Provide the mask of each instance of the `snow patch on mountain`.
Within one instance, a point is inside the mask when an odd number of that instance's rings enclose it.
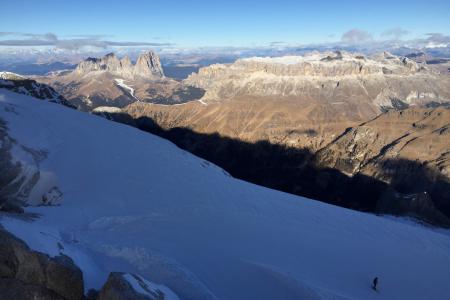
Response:
[[[115,83],[116,82],[118,86],[122,87],[129,91],[130,95],[135,98],[135,99],[139,101],[139,100],[134,94],[134,89],[130,86],[124,83],[124,79],[115,79]]]

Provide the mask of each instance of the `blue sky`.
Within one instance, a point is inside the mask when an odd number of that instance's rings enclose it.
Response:
[[[0,31],[37,34],[52,33],[61,38],[77,38],[88,35],[105,35],[100,38],[112,41],[123,41],[173,43],[180,46],[258,46],[278,42],[293,44],[307,44],[339,41],[345,32],[355,29],[368,33],[372,39],[388,38],[387,31],[394,29],[402,39],[412,39],[422,37],[427,33],[435,33],[450,34],[450,1],[429,0],[425,1],[409,1],[405,4],[398,1],[292,1],[288,0],[270,1],[210,1],[204,0],[182,1],[165,0],[149,1],[124,0],[120,1],[88,1],[84,0],[72,1],[27,1],[2,1],[0,8]],[[4,33],[1,39],[9,38]]]

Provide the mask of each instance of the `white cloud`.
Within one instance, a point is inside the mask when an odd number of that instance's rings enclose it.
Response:
[[[395,27],[397,28],[392,28],[385,31],[381,34],[381,36],[388,37],[396,40],[400,39],[404,36],[409,34],[409,31],[406,30],[400,27]]]
[[[171,43],[155,42],[132,42],[112,41],[104,40],[102,35],[81,35],[77,38],[60,39],[56,34],[52,33],[41,34],[9,32],[0,32],[0,36],[14,36],[19,38],[6,40],[4,39],[0,39],[0,46],[53,46],[57,48],[72,50],[79,49],[85,47],[106,48],[110,46],[171,46]]]
[[[343,43],[352,44],[357,44],[370,42],[373,39],[372,34],[364,30],[357,29],[353,29],[346,32],[342,35],[341,40]]]

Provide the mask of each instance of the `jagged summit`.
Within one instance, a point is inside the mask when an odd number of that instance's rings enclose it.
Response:
[[[152,51],[148,51],[148,52],[141,54],[138,58],[136,63],[134,67],[134,74],[137,75],[146,76],[148,73],[148,76],[157,76],[162,77],[164,76],[160,61],[159,56],[157,55]]]
[[[109,53],[101,58],[94,58],[90,57],[78,64],[74,72],[81,75],[87,74],[93,72],[108,72],[125,78],[132,79],[139,77],[147,79],[158,79],[164,77],[164,75],[158,55],[152,51],[147,51],[139,56],[135,65],[134,66],[130,59],[127,55],[120,60],[114,53]]]

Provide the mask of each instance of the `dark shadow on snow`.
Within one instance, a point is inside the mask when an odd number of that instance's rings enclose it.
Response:
[[[450,226],[450,183],[436,171],[415,161],[403,160],[385,160],[380,168],[378,179],[361,174],[349,176],[336,169],[319,166],[314,160],[314,155],[310,150],[295,148],[263,141],[251,143],[214,134],[204,134],[195,132],[188,128],[175,128],[166,130],[160,127],[153,119],[146,117],[134,119],[126,113],[102,115],[109,119],[130,125],[169,140],[181,148],[214,163],[229,172],[233,177],[274,189],[318,200],[343,207],[368,212],[412,216],[436,225]]]

